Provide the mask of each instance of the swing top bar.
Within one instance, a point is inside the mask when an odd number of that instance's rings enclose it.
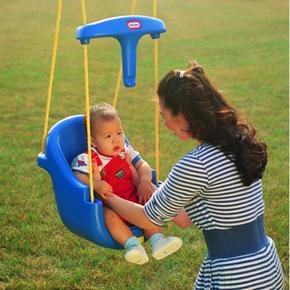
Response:
[[[121,46],[122,52],[123,76],[124,85],[127,87],[134,87],[136,84],[136,51],[138,42],[141,37],[146,34],[150,34],[152,39],[156,39],[160,38],[160,33],[167,31],[163,21],[159,19],[147,16],[135,15],[129,15],[127,16],[123,16],[110,18],[91,23],[78,27],[76,31],[76,37],[80,42],[82,44],[89,44],[91,38],[111,37],[116,38],[119,42]]]
[[[80,40],[81,44],[88,44],[91,38],[106,37],[112,37],[116,38],[127,37],[132,37],[139,38],[146,34],[150,34],[153,39],[160,37],[160,33],[165,32],[166,30],[164,23],[159,19],[153,17],[137,15],[129,15],[123,16],[109,18],[105,19],[78,27],[76,33],[76,38]]]

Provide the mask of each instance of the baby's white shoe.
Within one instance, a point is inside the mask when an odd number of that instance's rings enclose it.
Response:
[[[176,237],[168,237],[166,238],[162,238],[156,241],[152,246],[152,255],[154,259],[160,260],[172,254],[178,250],[179,250],[182,245],[182,241],[180,238]]]
[[[150,260],[149,259],[145,250],[142,245],[138,245],[128,250],[125,254],[125,259],[127,262],[136,264],[141,265],[146,263]]]

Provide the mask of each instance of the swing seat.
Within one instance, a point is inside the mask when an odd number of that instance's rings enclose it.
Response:
[[[90,200],[89,187],[78,180],[71,169],[70,165],[74,157],[87,150],[87,146],[86,135],[84,125],[84,115],[76,115],[64,119],[55,124],[50,130],[47,137],[45,153],[39,153],[37,160],[38,165],[46,170],[50,175],[53,185],[58,211],[63,223],[69,230],[75,234],[100,246],[115,249],[122,249],[122,246],[114,240],[108,231],[104,222],[103,213],[103,206],[102,201],[95,198],[93,204]],[[134,235],[143,239],[143,230],[132,225],[131,229]]]

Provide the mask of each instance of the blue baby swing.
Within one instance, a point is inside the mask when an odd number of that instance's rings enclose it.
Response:
[[[73,233],[102,247],[117,249],[122,248],[112,237],[106,228],[103,217],[103,208],[102,201],[94,197],[92,182],[92,170],[90,165],[90,186],[84,185],[74,175],[70,167],[71,162],[74,157],[90,148],[88,76],[87,46],[92,38],[111,37],[116,38],[121,45],[122,53],[123,82],[126,87],[133,87],[136,83],[136,50],[139,39],[146,34],[150,34],[154,42],[154,59],[155,63],[154,90],[156,92],[157,80],[157,40],[166,29],[164,23],[156,17],[156,2],[153,17],[134,15],[123,16],[105,19],[94,23],[86,24],[85,0],[82,0],[83,21],[85,25],[78,27],[76,31],[76,37],[80,42],[84,50],[85,85],[87,128],[87,136],[83,125],[84,115],[71,116],[60,121],[53,126],[47,135],[48,119],[54,70],[61,14],[62,1],[58,0],[58,5],[54,43],[46,109],[44,130],[43,134],[42,151],[37,158],[38,165],[46,170],[50,175],[52,182],[59,214],[64,225]],[[143,231],[139,228],[132,226],[132,232],[143,241]],[[159,161],[158,156],[158,142],[156,142],[156,179],[158,180]],[[155,137],[158,136],[158,114],[155,115]],[[120,68],[118,82],[120,83],[122,72]],[[116,92],[112,104],[116,106]],[[155,113],[157,112],[157,102],[155,102]],[[131,12],[134,6],[133,0]],[[119,89],[117,84],[116,91]]]

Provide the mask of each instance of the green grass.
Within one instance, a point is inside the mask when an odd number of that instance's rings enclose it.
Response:
[[[204,242],[201,233],[195,229],[180,230],[170,223],[164,232],[181,236],[185,244],[178,253],[162,262],[152,261],[141,268],[126,264],[123,258],[123,252],[101,248],[68,232],[59,219],[49,178],[45,172],[36,166],[35,158],[40,150],[56,10],[56,1],[11,0],[0,2],[0,53],[0,145],[0,181],[1,185],[0,220],[1,235],[0,246],[0,289],[152,289],[156,290],[175,289],[191,289],[205,252]],[[288,290],[288,224],[289,218],[288,193],[289,189],[288,146],[288,2],[284,0],[258,0],[254,1],[236,0],[190,0],[159,0],[158,16],[166,22],[168,32],[161,37],[159,48],[160,76],[172,68],[184,68],[189,60],[198,59],[216,85],[224,91],[231,103],[246,114],[268,145],[269,159],[264,179],[264,192],[266,208],[266,229],[276,244],[286,277],[286,287]],[[50,121],[49,125],[66,116],[83,112],[83,59],[81,46],[74,38],[75,28],[81,24],[80,1],[64,1]],[[118,103],[118,107],[126,132],[135,148],[154,166],[154,119],[152,96],[153,70],[153,44],[148,36],[140,41],[138,53],[137,87],[129,90],[122,87]],[[91,102],[112,101],[119,63],[120,50],[114,39],[95,40],[89,47],[90,67]],[[160,131],[161,180],[165,178],[172,165],[192,147],[192,143],[181,143],[161,126]],[[130,9],[130,1],[117,0],[99,1],[87,1],[88,22],[117,15],[127,14]],[[151,1],[139,0],[137,4],[137,14],[152,14]]]

